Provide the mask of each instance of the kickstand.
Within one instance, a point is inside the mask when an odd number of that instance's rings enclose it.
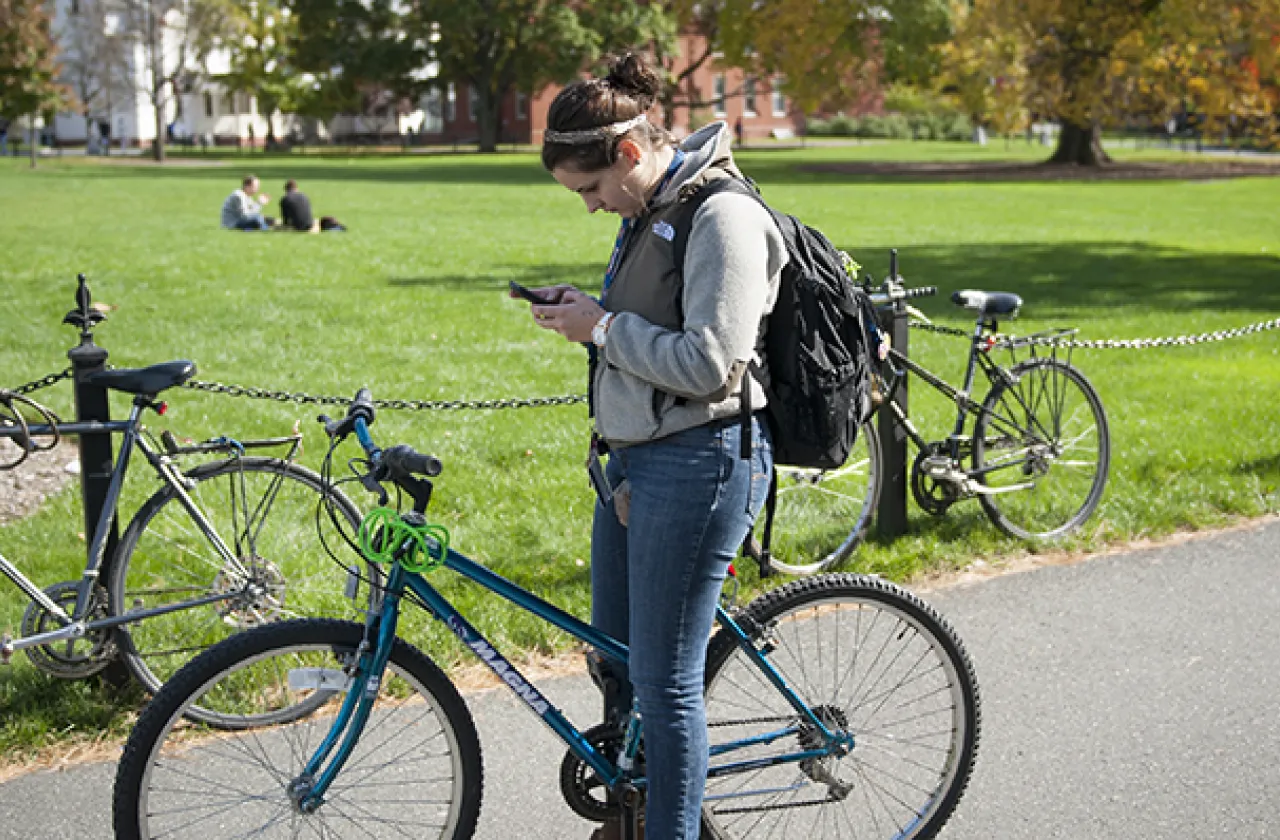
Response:
[[[627,786],[621,792],[620,798],[622,811],[621,816],[622,840],[642,840],[643,835],[641,827],[644,813],[643,798],[635,787]]]

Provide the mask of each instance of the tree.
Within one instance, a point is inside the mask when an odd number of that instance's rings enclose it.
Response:
[[[1277,105],[1276,62],[1280,41],[1280,0],[971,0],[966,25],[960,26],[952,52],[970,56],[980,54],[996,41],[1009,47],[1000,60],[1025,75],[1025,106],[1046,116],[1058,118],[1063,127],[1051,162],[1099,166],[1110,161],[1100,142],[1102,126],[1134,113],[1157,119],[1189,114],[1204,127],[1273,131]]]
[[[60,69],[56,60],[56,47],[52,34],[50,17],[41,0],[0,0],[0,117],[10,120],[25,116],[31,120],[31,167],[37,166],[36,117],[56,110],[69,99],[68,91],[58,80]]]
[[[946,39],[950,31],[950,14],[945,0],[778,0],[669,0],[665,7],[678,33],[697,36],[692,42],[699,45],[697,54],[680,56],[678,38],[649,48],[666,73],[667,85],[662,102],[670,128],[677,108],[699,109],[713,103],[691,84],[695,74],[708,63],[742,69],[746,77],[784,78],[784,90],[802,111],[828,105],[838,108],[869,87],[896,80],[919,83],[933,76],[937,62],[931,46]],[[726,98],[742,95],[742,90],[725,91]]]
[[[298,112],[327,119],[339,113],[352,113],[381,120],[404,109],[404,103],[415,100],[426,85],[426,68],[429,60],[427,34],[420,19],[412,15],[410,7],[399,0],[292,0],[291,9],[298,22],[293,59],[310,82],[310,90],[299,89]]]
[[[280,111],[297,112],[308,90],[296,67],[296,51],[299,28],[298,17],[280,0],[238,0],[228,7],[229,14],[224,30],[215,36],[215,45],[225,51],[229,64],[229,71],[216,78],[229,91],[256,95],[260,111],[267,121],[266,143],[269,149],[276,144],[273,116]]]
[[[109,112],[112,101],[122,97],[121,88],[127,88],[128,61],[125,52],[125,41],[120,32],[119,14],[108,0],[81,0],[64,21],[61,41],[65,47],[61,80],[68,85],[80,103],[85,123],[85,138],[90,138],[94,110]]]
[[[227,0],[122,0],[127,20],[127,31],[133,43],[140,48],[144,70],[142,87],[153,109],[156,137],[152,148],[154,160],[164,162],[168,106],[180,100],[180,94],[193,89],[203,75],[207,56],[219,41],[229,19]]]
[[[441,81],[464,80],[477,94],[480,151],[495,152],[499,140],[501,103],[513,91],[532,93],[552,83],[563,83],[573,78],[604,51],[651,41],[663,17],[660,4],[648,9],[624,0],[585,0],[571,5],[555,0],[420,0],[416,12],[424,28],[433,27],[438,34],[434,52]]]

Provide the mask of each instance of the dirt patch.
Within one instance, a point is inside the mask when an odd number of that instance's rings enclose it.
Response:
[[[73,442],[63,441],[53,451],[32,453],[14,469],[0,470],[0,525],[34,513],[45,500],[76,480],[79,473],[78,449]],[[9,439],[0,439],[0,467],[14,463],[21,455],[19,448]]]
[[[872,177],[933,182],[938,181],[1112,181],[1135,180],[1208,180],[1262,176],[1280,176],[1280,162],[1231,160],[1211,161],[1115,162],[1098,168],[1056,164],[978,161],[946,162],[894,162],[880,161],[804,164],[797,167],[800,171],[855,177]]]

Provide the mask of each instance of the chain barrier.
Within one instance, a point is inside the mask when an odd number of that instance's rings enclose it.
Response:
[[[13,393],[23,396],[72,378],[73,372],[70,367],[58,373],[51,374],[20,386],[12,390]]]
[[[1280,317],[1239,328],[1192,335],[1146,339],[1110,339],[1090,340],[1028,337],[1023,339],[1013,335],[999,335],[996,346],[1003,349],[1015,346],[1051,346],[1081,349],[1143,349],[1174,346],[1192,346],[1243,337],[1261,332],[1280,329]],[[434,410],[494,410],[572,405],[587,402],[585,394],[569,394],[555,397],[515,398],[480,400],[419,400],[383,399],[373,401],[376,407],[389,410],[429,411]],[[344,406],[350,404],[350,398],[244,386],[191,379],[184,387],[198,391],[255,399],[304,404]],[[72,378],[73,370],[68,368],[13,388],[11,393],[26,395]],[[910,328],[956,337],[969,338],[971,334],[966,330],[913,320]]]
[[[997,348],[1005,349],[1015,346],[1051,346],[1079,349],[1144,349],[1173,346],[1192,346],[1238,338],[1266,331],[1280,329],[1280,317],[1272,320],[1260,322],[1245,327],[1199,334],[1147,339],[1108,339],[1090,340],[1028,337],[1023,339],[1013,335],[998,336]],[[922,322],[910,322],[912,328],[943,334],[967,338],[971,334],[963,330]]]
[[[571,394],[557,397],[517,398],[467,401],[463,400],[420,400],[378,399],[374,400],[375,407],[390,410],[490,410],[567,405],[586,402],[587,396]],[[242,386],[197,380],[191,380],[183,386],[198,391],[246,398],[319,405],[347,405],[351,402],[350,398]]]

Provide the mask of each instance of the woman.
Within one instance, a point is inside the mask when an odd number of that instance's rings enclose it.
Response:
[[[699,836],[701,803],[709,761],[703,689],[706,645],[727,566],[746,537],[767,493],[772,451],[762,415],[751,418],[750,460],[743,459],[741,397],[744,386],[752,389],[749,406],[760,410],[766,402],[762,387],[746,371],[752,360],[761,365],[763,320],[773,305],[786,255],[783,238],[765,208],[748,196],[724,192],[707,200],[694,217],[683,266],[674,266],[673,239],[680,201],[713,178],[742,177],[730,154],[731,134],[723,122],[707,126],[678,146],[645,116],[659,91],[659,78],[633,54],[617,59],[607,77],[576,82],[560,92],[549,110],[542,163],[562,186],[580,195],[589,210],[617,213],[623,221],[605,277],[601,300],[564,285],[534,290],[550,302],[531,307],[537,325],[594,348],[592,385],[595,438],[610,453],[606,473],[613,495],[604,494],[595,511],[592,548],[593,625],[630,645],[629,681],[644,723],[647,776],[646,834],[649,840],[692,840]],[[630,693],[624,689],[616,711],[620,718],[631,705]],[[613,837],[619,826],[607,824],[596,836]]]

